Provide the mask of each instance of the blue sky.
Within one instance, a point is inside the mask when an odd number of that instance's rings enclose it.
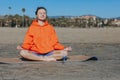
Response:
[[[101,17],[107,18],[114,17],[119,17],[120,15],[120,0],[1,0],[0,3],[0,15],[11,14],[18,14],[22,15],[22,13],[21,9],[23,8],[27,9],[26,10],[25,14],[32,17],[35,17],[35,14],[34,13],[37,7],[39,6],[43,6],[47,8],[48,12],[48,16],[78,16],[92,14],[90,15],[95,15]],[[9,6],[13,8],[10,11],[8,8]]]

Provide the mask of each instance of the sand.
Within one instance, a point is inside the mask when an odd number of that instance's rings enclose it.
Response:
[[[59,37],[60,42],[65,43],[120,43],[120,39],[119,35],[120,31],[120,28],[89,28],[85,29],[87,28],[82,29],[80,28],[81,29],[77,28],[55,28],[57,33]],[[22,42],[27,29],[28,28],[0,28],[0,37],[1,35],[0,43],[8,44],[11,43],[20,43]]]
[[[120,75],[120,38],[119,36],[120,32],[120,28],[89,28],[85,29],[73,28],[55,28],[58,35],[61,43],[67,46],[72,46],[73,50],[73,51],[68,54],[71,55],[75,55],[79,54],[83,55],[94,56],[98,57],[99,60],[98,61],[78,62],[80,61],[67,62],[64,64],[63,64],[60,62],[42,62],[38,64],[39,63],[29,63],[23,64],[25,63],[13,64],[0,64],[0,80],[119,80],[120,78],[119,73]],[[19,55],[19,51],[16,50],[16,46],[21,44],[24,38],[27,28],[0,28],[0,56],[3,57],[20,57]]]

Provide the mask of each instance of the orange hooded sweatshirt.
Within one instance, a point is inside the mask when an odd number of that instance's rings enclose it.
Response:
[[[23,44],[22,43],[22,48],[29,50],[31,50],[39,53],[40,54],[45,54],[53,50],[60,50],[64,49],[64,46],[63,45],[59,43],[57,35],[53,27],[54,26],[51,26],[48,22],[47,20],[43,26],[41,26],[39,25],[37,21],[38,20],[34,20],[28,30],[25,37]]]

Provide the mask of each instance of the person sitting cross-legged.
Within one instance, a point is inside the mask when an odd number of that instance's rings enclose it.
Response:
[[[36,19],[34,20],[33,21],[31,25],[30,26],[27,31],[23,42],[22,45],[17,46],[17,49],[20,50],[20,55],[24,58],[29,60],[33,60],[48,61],[55,61],[62,58],[63,56],[67,56],[68,55],[68,51],[70,51],[73,49],[70,47],[66,47],[62,44],[59,42],[58,37],[55,31],[55,30],[51,24],[50,25],[46,19],[47,17],[47,12],[46,8],[42,7],[38,7],[36,10],[35,15],[36,13]]]

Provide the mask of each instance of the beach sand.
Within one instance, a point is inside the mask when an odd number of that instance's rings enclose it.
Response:
[[[59,37],[60,42],[66,46],[71,46],[73,49],[74,50],[68,54],[71,55],[76,55],[80,54],[83,55],[94,56],[98,57],[99,60],[97,61],[91,61],[83,62],[75,61],[67,62],[64,64],[63,64],[60,62],[40,62],[39,64],[37,63],[28,63],[8,64],[0,64],[0,80],[119,80],[120,78],[119,73],[120,75],[120,38],[119,36],[120,32],[120,28],[89,28],[85,29],[73,28],[55,28],[57,33]],[[19,51],[16,50],[16,46],[19,45],[21,45],[25,35],[27,28],[0,28],[0,56],[3,57],[20,57],[19,55]]]

